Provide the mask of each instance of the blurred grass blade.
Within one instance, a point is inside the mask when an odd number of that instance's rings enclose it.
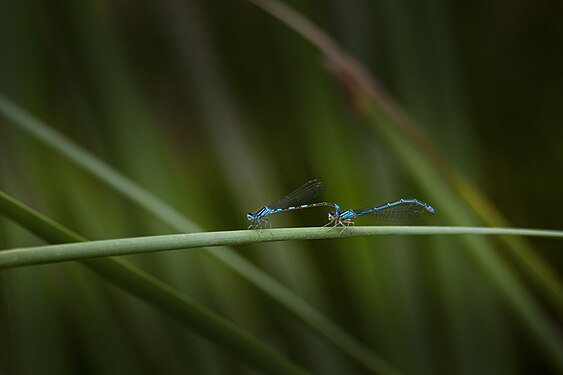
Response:
[[[271,0],[248,0],[266,11],[297,32],[321,51],[326,59],[326,65],[353,100],[358,109],[369,99],[369,106],[374,106],[389,119],[389,125],[397,128],[413,148],[422,154],[440,176],[448,181],[462,199],[466,202],[466,206],[485,223],[493,227],[510,227],[510,223],[487,198],[441,155],[415,123],[383,89],[364,67],[345,52],[325,33],[299,14],[280,2]],[[551,303],[563,313],[563,284],[555,272],[526,241],[520,238],[503,238],[504,243],[513,251],[508,253],[513,255],[527,275],[547,297]]]
[[[38,140],[44,143],[118,192],[149,212],[172,228],[181,232],[201,231],[201,228],[158,198],[104,163],[86,151],[51,129],[39,120],[24,111],[0,94],[0,113],[10,120],[9,122]],[[375,373],[384,374],[395,374],[399,372],[393,366],[321,314],[315,309],[284,286],[271,277],[228,248],[207,249],[215,258],[236,272],[275,301],[286,310],[351,357]]]
[[[239,245],[264,242],[323,239],[370,236],[396,235],[505,235],[550,237],[563,239],[563,231],[507,228],[451,227],[435,227],[419,226],[403,227],[358,227],[350,228],[342,233],[340,228],[289,228],[264,230],[265,234],[258,230],[244,230],[153,236],[93,241],[74,244],[39,246],[0,251],[0,269],[22,266],[106,257],[185,249],[231,245]],[[0,208],[4,207],[2,201],[6,199],[0,191]]]
[[[262,343],[258,339],[217,315],[202,305],[123,259],[114,258],[109,259],[81,262],[88,268],[106,280],[143,300],[159,310],[164,312],[204,337],[217,343],[258,369],[273,374],[306,374],[307,372],[283,358],[277,353]],[[50,242],[82,242],[86,239],[0,191],[0,212],[32,232]]]
[[[507,252],[515,256],[518,263],[531,280],[536,283],[541,291],[545,292],[549,300],[563,313],[563,285],[560,279],[550,266],[544,261],[536,250],[528,242],[521,238],[511,237],[513,238],[503,237],[502,239],[511,251]],[[451,171],[451,174],[445,174],[452,185],[456,190],[468,203],[474,214],[478,216],[483,222],[491,226],[497,227],[510,227],[511,223],[475,186],[470,183],[455,171]]]

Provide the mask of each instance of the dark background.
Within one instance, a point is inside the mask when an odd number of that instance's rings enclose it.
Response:
[[[427,192],[397,158],[392,146],[366,126],[333,76],[327,73],[323,56],[297,34],[265,12],[243,0],[50,1],[4,0],[0,2],[0,92],[156,195],[208,230],[241,229],[248,225],[244,214],[280,197],[311,178],[321,178],[328,186],[325,197],[349,208],[415,197],[436,207],[436,215],[422,224],[460,225],[439,214],[447,202],[430,200]],[[332,0],[288,2],[329,34],[366,67],[394,99],[401,104],[445,160],[458,170],[517,227],[561,229],[563,222],[563,21],[563,4],[559,1]],[[440,236],[281,243],[235,249],[405,373],[501,374],[555,372],[552,362],[503,298],[459,240]],[[196,337],[166,317],[75,265],[65,264],[1,271],[0,330],[0,374],[118,373],[171,373],[244,374],[252,372],[223,350]],[[0,119],[0,188],[90,239],[100,239],[170,233],[170,229],[101,182]],[[312,372],[322,374],[361,373],[365,370],[282,310],[265,295],[199,250],[136,256],[127,258],[253,333]],[[535,305],[555,327],[561,326],[560,311],[525,277],[526,272],[512,260],[505,246],[491,239],[504,263],[524,284]],[[42,243],[27,232],[0,217],[0,248],[12,248]],[[274,226],[324,225],[327,211],[320,209],[273,217]],[[533,250],[561,275],[561,241],[531,240]],[[375,225],[371,218],[361,218],[357,225]]]

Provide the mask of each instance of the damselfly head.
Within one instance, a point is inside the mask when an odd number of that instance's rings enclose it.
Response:
[[[328,219],[329,221],[333,221],[336,220],[337,215],[336,212],[329,212],[328,215]]]
[[[252,213],[247,213],[247,218],[250,222],[251,221],[255,220],[255,215]]]

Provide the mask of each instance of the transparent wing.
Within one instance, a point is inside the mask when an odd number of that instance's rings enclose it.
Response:
[[[368,208],[354,209],[356,216],[368,215],[373,216],[382,221],[393,223],[403,223],[415,221],[421,219],[426,216],[432,216],[435,210],[427,204],[414,199],[401,199],[401,200],[385,204],[380,206]]]
[[[321,195],[324,190],[324,182],[314,179],[306,183],[300,187],[290,193],[284,197],[266,206],[271,209],[286,208],[287,207],[313,203],[316,198]]]

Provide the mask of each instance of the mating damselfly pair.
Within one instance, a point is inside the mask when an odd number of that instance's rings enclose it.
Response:
[[[268,216],[277,213],[288,211],[325,206],[333,207],[334,211],[329,212],[328,216],[329,222],[324,225],[342,226],[344,231],[349,226],[354,224],[353,220],[358,217],[366,215],[374,216],[384,221],[397,223],[408,222],[419,219],[425,216],[429,216],[434,214],[434,209],[429,205],[416,199],[401,199],[378,206],[341,211],[340,206],[332,202],[314,202],[324,190],[324,183],[318,180],[311,180],[284,197],[268,205],[264,206],[254,213],[247,213],[247,219],[252,223],[248,229],[257,228],[261,229],[267,226],[271,226]]]

